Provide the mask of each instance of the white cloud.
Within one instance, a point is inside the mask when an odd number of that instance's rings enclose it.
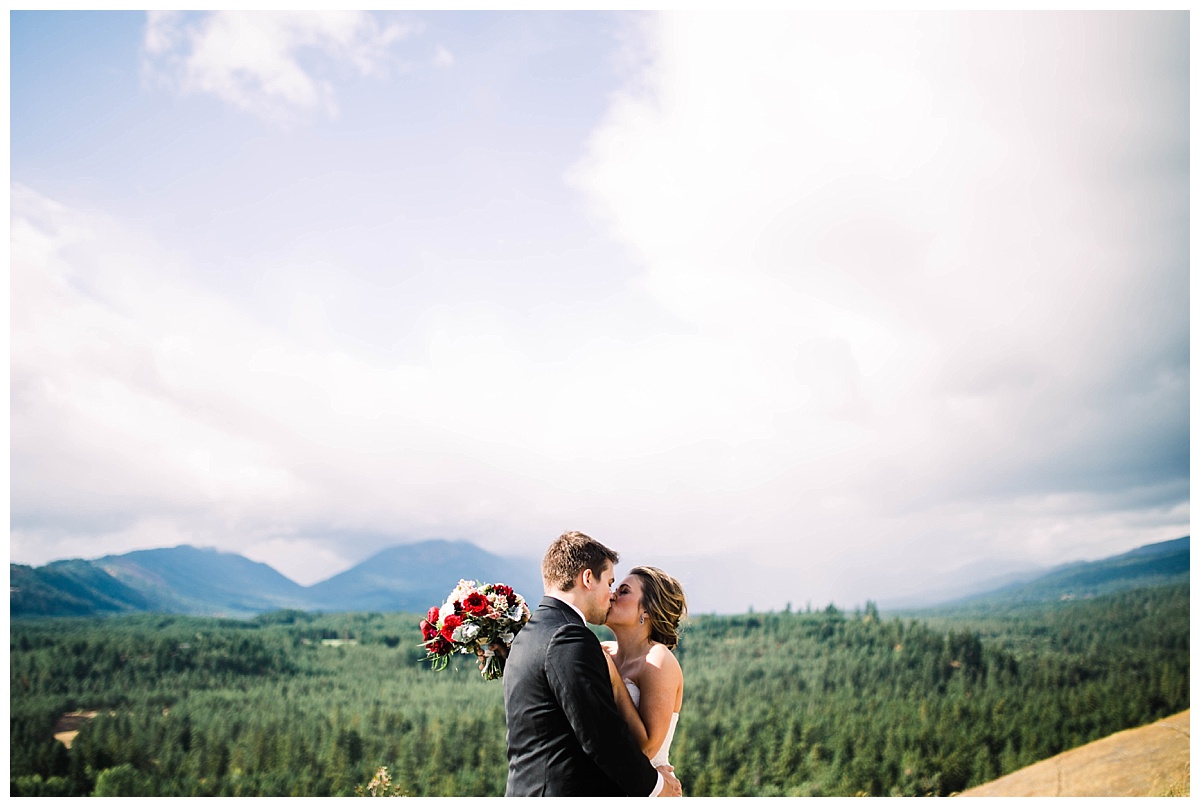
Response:
[[[183,92],[208,94],[267,119],[285,122],[316,113],[333,116],[338,112],[333,77],[347,68],[364,77],[385,73],[391,60],[390,48],[410,33],[411,27],[396,24],[382,25],[369,13],[353,11],[295,11],[291,12],[221,11],[196,15],[173,11],[151,11],[148,16],[144,43],[147,72]]]
[[[534,556],[562,529],[581,528],[618,547],[627,562],[733,551],[794,581],[771,603],[741,574],[738,591],[705,592],[711,607],[763,607],[912,595],[934,575],[992,558],[998,565],[1097,556],[1188,531],[1187,423],[1187,121],[1174,112],[1188,86],[1170,60],[1180,48],[1158,18],[1093,16],[755,15],[680,14],[650,18],[625,88],[614,96],[570,178],[643,274],[581,319],[572,294],[516,285],[507,301],[397,284],[395,298],[416,315],[367,351],[337,332],[338,316],[383,287],[353,276],[354,266],[237,266],[241,277],[270,277],[269,319],[227,279],[206,288],[204,273],[124,222],[59,205],[18,184],[12,191],[12,551],[20,563],[61,557],[92,541],[110,551],[183,541],[245,553],[311,583],[400,538],[464,537]],[[328,113],[335,101],[326,77],[302,56],[311,49],[362,74],[385,68],[387,47],[399,37],[361,16],[152,15],[145,40],[152,63],[186,90],[209,92],[262,114]],[[448,274],[463,266],[463,251],[430,238],[428,265]],[[530,333],[557,349],[529,350]],[[228,56],[216,42],[244,42]]]
[[[719,339],[725,359],[710,366],[716,377],[737,366],[770,394],[751,407],[746,382],[707,382],[729,406],[727,423],[773,424],[772,453],[792,487],[756,492],[794,509],[758,529],[800,537],[808,551],[826,539],[859,556],[885,540],[909,542],[931,561],[962,543],[979,552],[992,532],[1004,535],[989,551],[1032,551],[1050,534],[1061,548],[1098,538],[1095,521],[1117,519],[1116,488],[1143,483],[1177,497],[1187,459],[1157,436],[1158,470],[1140,458],[1137,433],[1186,435],[1187,234],[1179,214],[1186,192],[1186,122],[1171,110],[1186,93],[1186,73],[1157,53],[1171,20],[1112,16],[744,15],[670,14],[645,30],[643,69],[615,99],[570,179],[593,200],[597,216],[645,265],[645,289],[703,336]],[[980,508],[1004,527],[951,530],[959,521],[938,508]],[[1041,493],[1089,494],[1092,511],[1081,516]],[[1167,507],[1155,537],[1186,531],[1188,523]],[[1148,167],[1135,181],[1114,182],[1114,165]],[[1164,203],[1175,212],[1152,220],[1141,211]],[[819,501],[851,503],[834,512],[809,494],[815,488],[828,491]],[[1036,515],[1010,515],[1014,501],[1031,502]],[[1154,388],[1143,385],[1146,364],[1159,368]],[[1125,513],[1128,544],[1138,531]],[[711,353],[694,337],[698,357]]]
[[[221,303],[203,292],[174,283],[166,256],[109,221],[68,210],[23,187],[14,186],[12,202],[12,292],[19,302],[11,321],[11,371],[13,419],[12,452],[21,469],[11,483],[21,519],[86,518],[86,513],[151,515],[184,507],[196,510],[227,499],[267,503],[295,483],[262,443],[216,415],[211,401],[237,392],[220,389],[216,368],[196,362],[220,340],[219,352],[263,338]],[[203,394],[189,398],[190,385],[205,386]]]
[[[435,66],[446,68],[453,66],[455,63],[455,58],[453,53],[443,45],[438,45],[436,49],[434,60]]]

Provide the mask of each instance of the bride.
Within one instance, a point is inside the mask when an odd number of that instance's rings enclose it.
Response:
[[[680,621],[686,614],[686,598],[678,581],[655,567],[634,567],[616,589],[605,625],[613,631],[616,642],[603,642],[617,706],[635,739],[654,766],[669,765],[668,756],[681,708],[683,692],[683,674],[679,663],[671,651],[677,646]]]

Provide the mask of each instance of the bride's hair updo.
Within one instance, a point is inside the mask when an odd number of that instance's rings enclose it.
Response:
[[[650,621],[650,639],[664,645],[669,649],[674,649],[678,643],[681,622],[687,613],[686,599],[682,587],[678,581],[657,567],[639,566],[631,569],[630,574],[638,576],[642,586],[642,608],[648,614]]]

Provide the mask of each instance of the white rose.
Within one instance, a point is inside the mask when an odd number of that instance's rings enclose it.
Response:
[[[466,644],[474,641],[478,635],[480,630],[478,625],[466,623],[456,628],[452,634],[453,642]]]

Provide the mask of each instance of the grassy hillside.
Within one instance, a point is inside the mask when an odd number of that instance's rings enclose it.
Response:
[[[1039,796],[1072,797],[1103,797],[1190,796],[1190,709],[1151,724],[1123,731],[1055,756],[964,792],[962,796],[1016,797]]]

